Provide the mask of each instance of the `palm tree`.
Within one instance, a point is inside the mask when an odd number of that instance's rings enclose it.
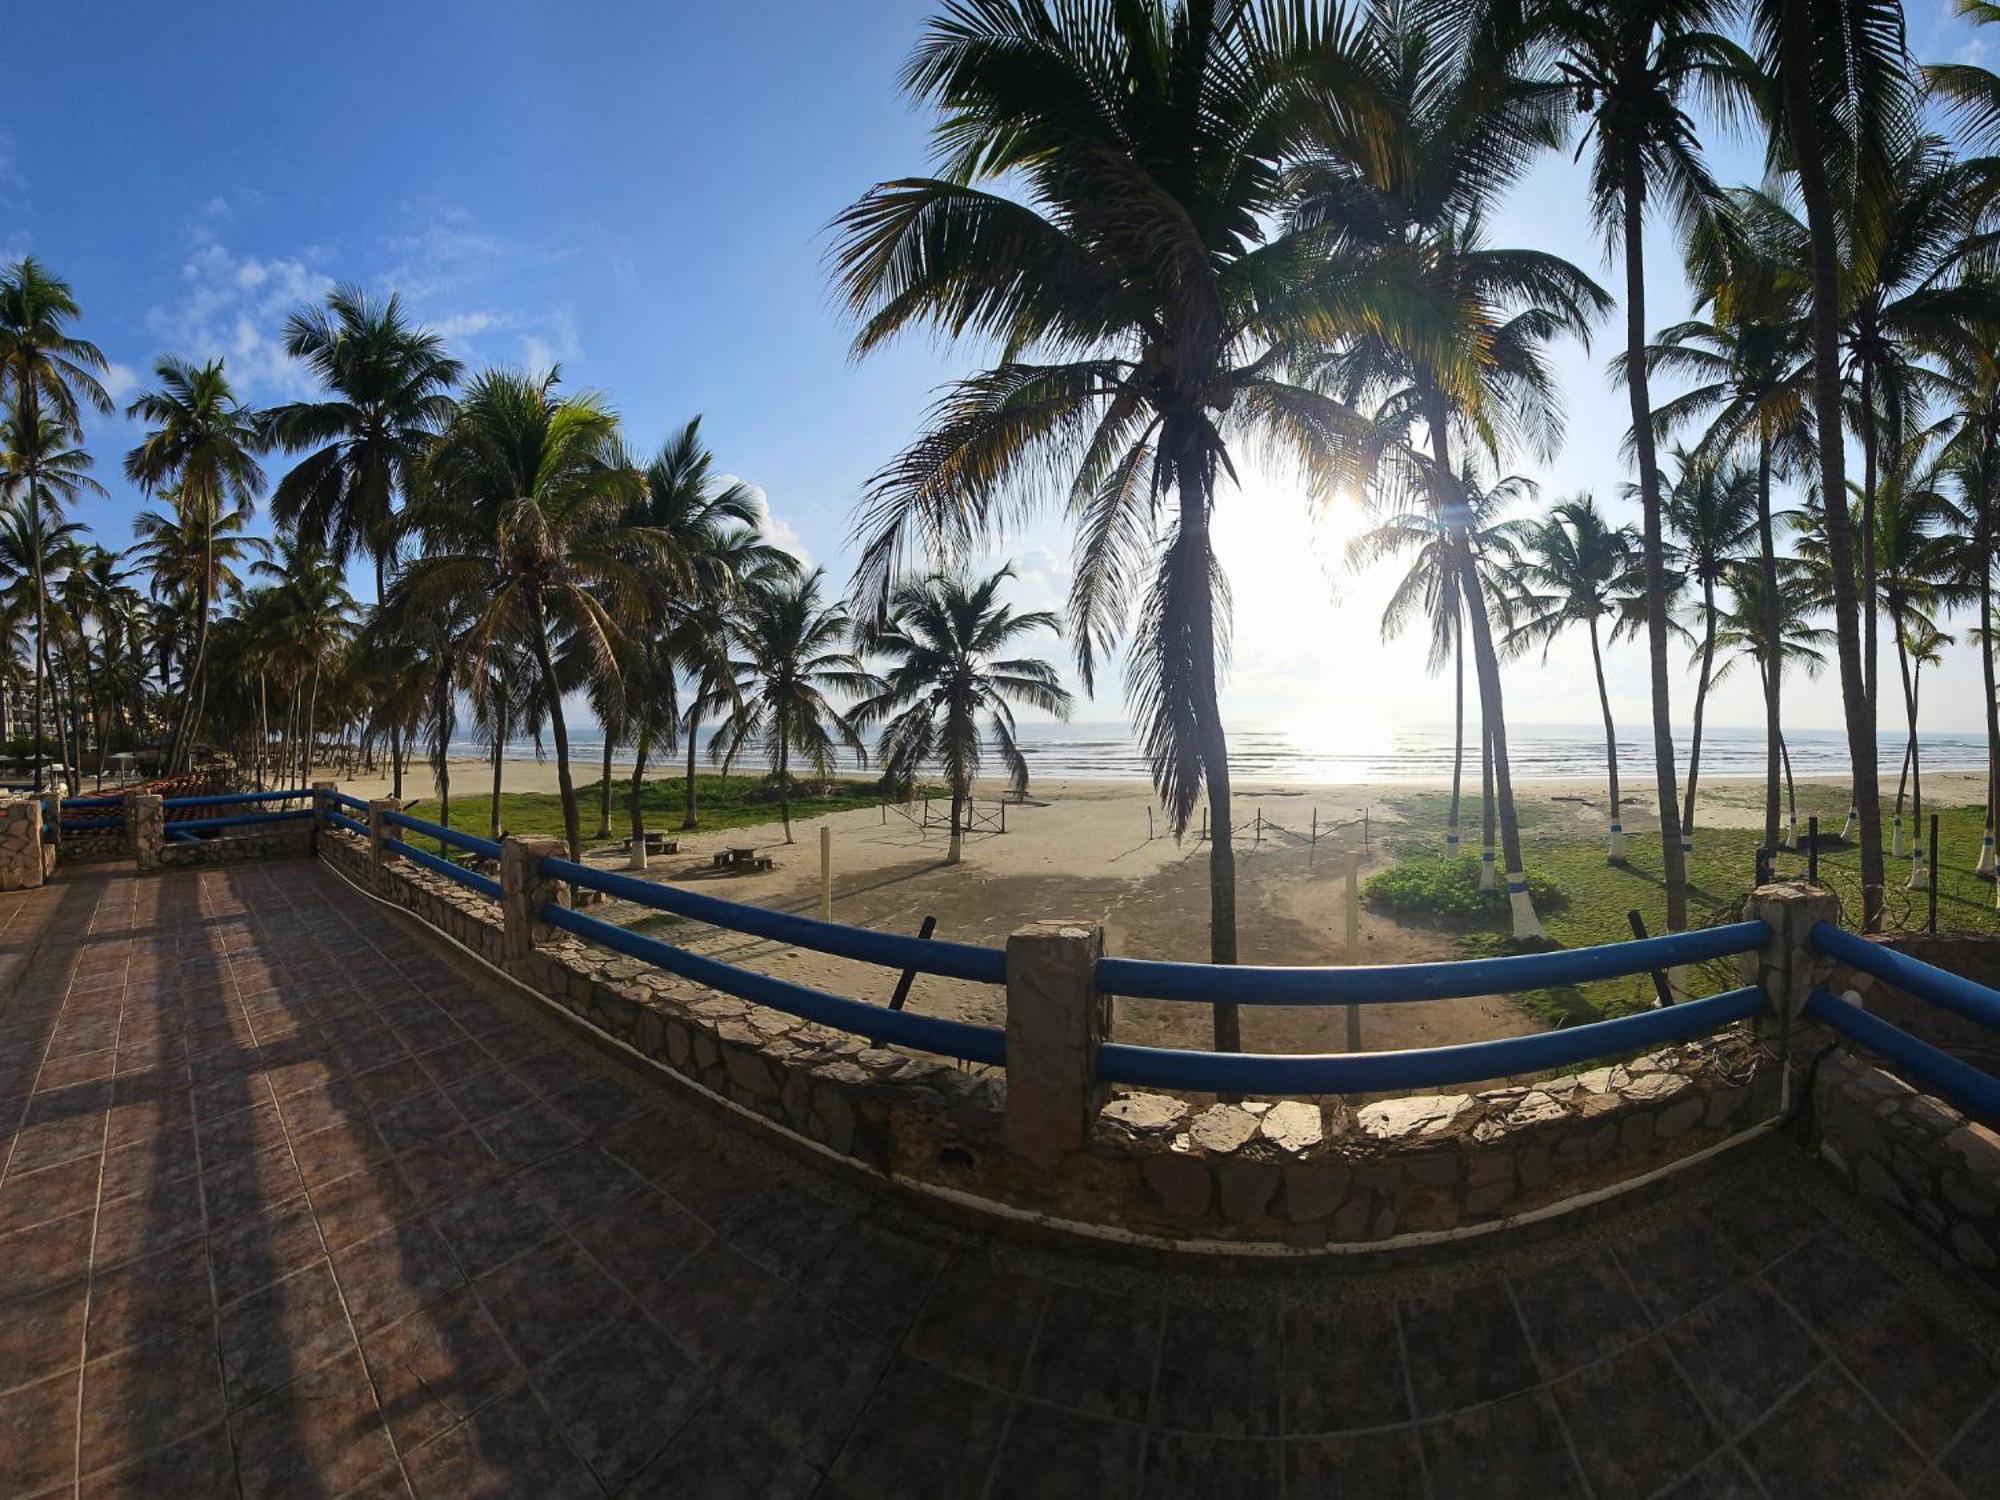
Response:
[[[1911,135],[1916,103],[1901,4],[1879,0],[1746,0],[1745,15],[1759,74],[1772,84],[1763,94],[1772,163],[1793,173],[1805,211],[1811,280],[1812,388],[1821,495],[1847,494],[1841,394],[1841,220],[1854,225],[1892,201],[1895,147]],[[1879,927],[1884,890],[1875,723],[1862,656],[1860,579],[1855,567],[1853,531],[1843,503],[1827,506],[1827,526],[1843,704],[1860,829],[1864,929]]]
[[[1523,541],[1522,592],[1513,605],[1520,618],[1506,637],[1507,648],[1519,652],[1539,644],[1545,660],[1549,647],[1569,626],[1583,624],[1589,638],[1606,739],[1609,792],[1609,861],[1623,864],[1627,851],[1622,823],[1616,735],[1603,666],[1600,623],[1612,619],[1614,635],[1620,632],[1620,617],[1629,614],[1631,597],[1645,587],[1638,539],[1629,526],[1613,526],[1587,494],[1557,504],[1546,521],[1528,531]]]
[[[1185,830],[1205,790],[1210,811],[1210,958],[1237,961],[1229,760],[1217,699],[1218,575],[1210,537],[1219,480],[1235,473],[1231,441],[1259,433],[1296,462],[1310,490],[1325,500],[1354,479],[1355,423],[1335,402],[1286,379],[1286,355],[1314,336],[1401,316],[1371,272],[1335,256],[1335,235],[1283,224],[1280,161],[1315,110],[1316,86],[1342,74],[1341,21],[1304,9],[1284,13],[1165,0],[1050,6],[1039,0],[959,2],[929,24],[903,75],[910,95],[937,108],[938,174],[881,183],[838,216],[838,290],[863,323],[855,348],[863,353],[916,326],[998,342],[1000,363],[946,388],[919,437],[869,482],[858,522],[860,589],[880,602],[913,535],[941,558],[996,530],[1060,479],[1077,532],[1070,615],[1074,649],[1087,690],[1099,660],[1132,623],[1127,683],[1155,783],[1175,830]],[[1239,1045],[1234,1007],[1216,1007],[1217,1046]]]
[[[1752,189],[1731,192],[1728,210],[1703,222],[1685,245],[1687,268],[1699,307],[1710,313],[1668,327],[1646,353],[1649,370],[1689,382],[1681,394],[1655,408],[1654,421],[1661,436],[1708,417],[1694,453],[1710,466],[1753,455],[1757,482],[1757,534],[1762,580],[1757,597],[1775,611],[1781,598],[1772,487],[1774,474],[1808,471],[1817,461],[1806,411],[1811,371],[1806,247],[1793,233],[1796,223],[1781,204]],[[1778,847],[1782,732],[1780,684],[1766,682],[1765,848]],[[1775,617],[1763,626],[1766,637],[1775,637],[1780,627]]]
[[[1738,661],[1749,661],[1758,674],[1760,688],[1769,697],[1781,691],[1785,668],[1796,663],[1809,678],[1816,678],[1824,666],[1826,649],[1835,643],[1833,633],[1813,621],[1824,613],[1826,595],[1808,565],[1795,558],[1784,558],[1779,569],[1780,593],[1775,610],[1764,597],[1764,574],[1760,565],[1740,563],[1728,571],[1727,605],[1722,612],[1716,636],[1719,661],[1713,679],[1717,684],[1729,677]],[[1797,812],[1788,749],[1780,742],[1781,773],[1790,811],[1785,842],[1796,843]],[[1773,617],[1780,622],[1775,636],[1768,627]],[[1768,645],[1775,638],[1781,644],[1775,652]],[[1766,847],[1778,847],[1776,836]]]
[[[1462,570],[1458,561],[1461,540],[1437,508],[1426,504],[1385,515],[1348,545],[1349,567],[1359,570],[1396,556],[1411,559],[1385,606],[1380,628],[1384,641],[1398,637],[1418,615],[1428,622],[1431,633],[1427,667],[1435,674],[1449,659],[1454,669],[1454,758],[1445,847],[1448,857],[1458,854],[1464,743],[1465,608]],[[1509,507],[1533,498],[1536,486],[1523,476],[1506,476],[1489,489],[1481,489],[1477,472],[1469,462],[1459,479],[1469,509],[1464,540],[1471,547],[1487,607],[1509,608],[1513,576],[1519,565],[1518,525],[1499,518]],[[1493,879],[1492,808],[1482,805],[1482,823],[1487,831],[1482,857],[1482,886]],[[1482,789],[1485,802],[1491,801],[1489,741],[1482,712]]]
[[[2000,363],[1989,345],[1945,360],[1938,374],[1953,430],[1940,456],[1940,467],[1955,487],[1954,526],[1962,542],[1956,553],[1959,582],[1978,602],[1979,623],[1970,634],[1980,652],[1988,767],[1985,829],[1976,874],[1994,874],[1996,823],[2000,823],[2000,692],[1996,692],[1994,657],[1994,577],[1996,538],[2000,538]]]
[[[395,547],[395,510],[453,411],[450,389],[463,371],[434,333],[408,325],[397,295],[378,300],[351,284],[331,291],[324,307],[294,312],[285,326],[285,352],[312,371],[329,394],[327,399],[281,405],[264,414],[270,441],[292,452],[313,449],[281,479],[270,497],[275,521],[325,550],[339,567],[358,547],[374,564],[377,609],[387,595],[387,572]],[[392,730],[393,796],[402,797],[400,735]]]
[[[1953,643],[1951,635],[1941,632],[1932,620],[1920,615],[1909,618],[1897,632],[1898,652],[1904,675],[1908,728],[1903,771],[1897,791],[1895,832],[1900,840],[1904,781],[1909,783],[1912,800],[1911,842],[1912,872],[1907,888],[1913,890],[1928,889],[1933,875],[1927,864],[1921,784],[1921,754],[1917,730],[1920,701],[1921,673],[1924,667],[1941,665],[1944,648]]]
[[[489,836],[497,840],[503,833],[501,802],[505,750],[509,742],[522,737],[532,741],[538,762],[541,757],[542,708],[535,691],[532,663],[518,650],[495,649],[482,662],[468,664],[471,702],[475,729],[488,739],[492,772],[490,800]]]
[[[475,671],[494,650],[527,650],[553,740],[570,858],[581,859],[582,843],[558,656],[586,657],[595,671],[616,676],[626,625],[641,617],[645,596],[642,558],[664,552],[665,541],[648,528],[620,524],[633,497],[635,477],[618,452],[616,415],[595,395],[556,396],[557,377],[493,370],[475,377],[426,464],[418,499],[406,512],[405,525],[422,538],[427,549],[391,587],[391,604],[403,590],[411,612],[441,614],[458,604],[470,612],[467,651]]]
[[[267,554],[269,542],[246,531],[251,512],[242,506],[213,519],[179,503],[177,495],[170,511],[142,510],[132,522],[136,543],[130,555],[151,575],[157,597],[169,604],[156,637],[163,683],[179,663],[183,706],[194,694],[197,647],[194,638],[202,600],[217,606],[240,596],[243,586],[239,565]]]
[[[29,644],[36,663],[32,680],[37,685],[34,754],[38,784],[46,752],[41,733],[40,701],[45,695],[55,707],[55,742],[60,752],[58,759],[71,768],[72,777],[80,768],[80,761],[70,749],[57,692],[59,680],[51,667],[50,638],[60,633],[65,622],[59,611],[51,609],[50,594],[62,575],[67,555],[84,533],[80,524],[62,518],[49,497],[43,498],[41,515],[37,519],[26,485],[0,503],[0,580],[23,601],[32,601],[33,638]],[[45,431],[54,424],[43,422]]]
[[[126,474],[149,496],[170,485],[175,506],[187,528],[201,533],[203,553],[210,555],[225,506],[247,518],[264,479],[254,456],[265,442],[255,415],[235,398],[219,358],[199,367],[169,355],[154,366],[160,389],[140,394],[128,407],[127,416],[153,424],[153,429],[125,460]],[[191,753],[202,710],[208,635],[214,603],[212,559],[199,570],[193,655],[187,671],[180,718],[167,756],[170,768],[183,769]]]
[[[81,314],[70,287],[29,256],[0,273],[0,396],[10,404],[11,452],[22,443],[47,455],[60,445],[43,440],[46,420],[80,440],[80,402],[109,413],[113,404],[95,375],[109,367],[96,345],[70,335],[67,327]],[[37,571],[33,580],[35,619],[32,720],[36,748],[35,791],[41,790],[42,699],[48,657],[44,598],[46,581]],[[48,511],[39,475],[22,475],[29,495],[25,514],[30,530],[29,551],[38,569],[46,547],[39,534]]]
[[[1683,851],[1692,853],[1696,803],[1706,704],[1713,679],[1719,612],[1716,593],[1759,528],[1759,489],[1757,473],[1740,466],[1720,468],[1678,448],[1674,455],[1677,472],[1665,495],[1666,522],[1674,538],[1668,558],[1671,569],[1687,584],[1699,590],[1698,614],[1701,640],[1697,653],[1698,676],[1691,728],[1690,755],[1680,825]]]
[[[1011,564],[981,578],[943,573],[901,584],[892,592],[884,621],[860,632],[868,651],[891,659],[881,691],[856,706],[850,719],[858,730],[878,722],[883,725],[877,753],[886,777],[907,787],[927,764],[941,765],[953,795],[947,864],[960,862],[964,813],[989,738],[1007,767],[1015,796],[1025,796],[1030,769],[1016,742],[1012,702],[1020,701],[1066,721],[1073,701],[1053,666],[1038,658],[1000,656],[1021,638],[1043,629],[1060,634],[1059,618],[1049,610],[1018,614],[997,599],[1001,586],[1014,576]]]
[[[1648,338],[1643,227],[1648,207],[1663,207],[1685,228],[1707,212],[1718,194],[1700,157],[1696,128],[1682,105],[1689,94],[1746,74],[1739,48],[1710,27],[1727,14],[1724,4],[1711,0],[1632,0],[1616,6],[1555,0],[1535,8],[1542,34],[1557,48],[1556,69],[1575,88],[1577,112],[1589,121],[1583,146],[1591,148],[1590,191],[1593,215],[1608,237],[1620,236],[1625,270],[1626,377],[1642,514],[1645,621],[1648,647],[1667,927],[1678,931],[1686,926],[1686,871],[1679,824],[1668,668],[1669,619],[1662,497],[1645,352]]]
[[[1360,336],[1340,328],[1318,341],[1312,376],[1334,394],[1371,412],[1367,447],[1383,456],[1374,473],[1376,498],[1400,510],[1404,490],[1420,489],[1456,539],[1484,727],[1516,940],[1543,936],[1528,891],[1513,792],[1500,673],[1491,615],[1471,546],[1469,510],[1452,449],[1476,444],[1495,459],[1513,442],[1550,457],[1561,440],[1561,409],[1543,359],[1548,341],[1567,332],[1582,338],[1610,300],[1580,269],[1554,255],[1488,246],[1484,241],[1483,210],[1538,154],[1559,141],[1567,93],[1513,72],[1515,38],[1484,36],[1444,6],[1371,7],[1354,46],[1356,73],[1340,91],[1357,102],[1320,117],[1290,176],[1294,225],[1330,234],[1342,249],[1379,268],[1422,333],[1417,336],[1378,324]]]
[[[866,749],[850,716],[834,707],[825,694],[830,690],[862,698],[880,692],[882,684],[845,645],[854,625],[845,605],[822,600],[823,570],[816,569],[798,581],[750,595],[736,627],[743,657],[736,684],[736,704],[715,740],[713,752],[728,767],[746,745],[755,742],[771,765],[787,844],[792,842],[790,756],[795,752],[807,758],[823,779],[842,746],[854,752],[857,765],[866,763]]]

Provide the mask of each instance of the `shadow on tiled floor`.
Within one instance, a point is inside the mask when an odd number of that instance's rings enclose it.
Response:
[[[906,1218],[731,1135],[660,1088],[629,1086],[325,870],[302,862],[147,878],[93,871],[0,900],[0,1115],[9,1125],[0,1188],[0,1492],[169,1495],[1098,1496],[1983,1496],[2000,1494],[2000,1406],[1985,1346],[1915,1267],[1778,1151],[1659,1203],[1527,1249],[1481,1250],[1436,1270],[1182,1278],[971,1240]]]

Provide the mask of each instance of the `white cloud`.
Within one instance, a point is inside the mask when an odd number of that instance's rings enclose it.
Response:
[[[767,492],[761,486],[732,474],[721,474],[715,479],[718,487],[725,488],[733,484],[741,484],[750,495],[757,511],[757,524],[767,541],[794,557],[803,568],[810,570],[815,564],[811,553],[794,527],[787,521],[772,512]]]
[[[114,402],[122,405],[125,400],[139,385],[139,376],[131,367],[117,362],[111,362],[101,378],[102,387]]]
[[[545,332],[523,333],[521,340],[524,363],[529,372],[538,375],[544,374],[561,364],[574,362],[582,353],[572,314],[566,308],[556,310],[546,321]]]
[[[152,308],[145,317],[148,330],[167,350],[196,361],[223,357],[238,397],[261,401],[306,395],[313,386],[305,371],[283,351],[282,325],[292,311],[323,298],[334,282],[330,272],[299,257],[264,258],[238,254],[220,233],[235,218],[226,201],[214,198],[202,208],[189,232],[189,249],[181,267],[182,295],[175,301]]]
[[[503,319],[485,310],[451,315],[428,323],[429,330],[446,341],[470,339],[491,329],[501,326]]]

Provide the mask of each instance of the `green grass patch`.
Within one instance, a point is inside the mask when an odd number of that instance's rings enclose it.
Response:
[[[1637,909],[1650,934],[1666,931],[1660,840],[1652,830],[1627,834],[1627,863],[1607,862],[1607,833],[1582,824],[1571,807],[1530,791],[1520,798],[1524,861],[1540,919],[1551,941],[1562,948],[1613,942],[1631,937],[1627,913]],[[1993,884],[1974,875],[1985,820],[1981,805],[1930,808],[1939,814],[1938,930],[2000,935]],[[1761,829],[1710,829],[1698,820],[1689,878],[1689,925],[1704,926],[1738,919],[1753,882]],[[1553,1024],[1568,1024],[1630,1013],[1652,1004],[1652,980],[1639,975],[1517,996],[1523,1006]],[[1447,864],[1416,830],[1443,830],[1448,799],[1442,794],[1416,792],[1391,803],[1406,821],[1389,842],[1398,863],[1374,881],[1421,886],[1433,881],[1433,868]],[[1441,913],[1430,919],[1457,932],[1461,953],[1478,957],[1516,951],[1504,900],[1468,918]],[[1840,897],[1844,922],[1853,923],[1861,910],[1858,846],[1821,850],[1819,879]],[[1927,893],[1906,890],[1911,862],[1889,858],[1885,926],[1895,930],[1921,930],[1927,918]],[[1838,835],[1846,810],[1844,793],[1832,787],[1800,788],[1799,829],[1803,838],[1809,816],[1818,815],[1823,835]],[[1697,993],[1710,993],[1740,983],[1733,961],[1704,965],[1690,981]],[[1804,878],[1807,855],[1785,849],[1775,860],[1778,878]],[[1540,891],[1552,887],[1559,899],[1545,902]]]

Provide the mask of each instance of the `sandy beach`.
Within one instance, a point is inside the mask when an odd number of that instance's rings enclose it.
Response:
[[[832,830],[833,916],[852,925],[913,933],[933,914],[939,937],[995,946],[1033,919],[1066,919],[1103,924],[1110,953],[1189,961],[1207,959],[1207,845],[1170,837],[1148,786],[1135,781],[1070,779],[1035,783],[1028,802],[1006,807],[1006,833],[974,833],[958,866],[945,865],[946,834],[891,808],[871,807],[795,821],[791,846],[778,823],[717,832],[663,830],[679,841],[677,853],[653,857],[647,876],[743,901],[812,914],[819,910],[819,828]],[[1411,792],[1444,789],[1434,781],[1333,785],[1248,780],[1237,789],[1239,940],[1243,963],[1347,964],[1345,857],[1360,852],[1363,880],[1387,858],[1378,835],[1401,828],[1394,801]],[[711,929],[615,902],[603,913],[714,956],[841,994],[887,1000],[897,976],[877,967]],[[1503,996],[1364,1009],[1361,1042],[1367,1050],[1432,1046],[1534,1030],[1539,1024]],[[1344,1009],[1259,1007],[1243,1012],[1244,1046],[1261,1051],[1340,1051],[1347,1046]],[[1122,1039],[1183,1046],[1207,1044],[1208,1008],[1179,1002],[1117,1001],[1116,1032]],[[1363,909],[1359,916],[1360,963],[1410,963],[1455,957],[1451,934],[1391,921]],[[911,1009],[992,1023],[1002,1018],[1002,996],[989,987],[923,976],[911,991]],[[1516,797],[1568,810],[1582,829],[1600,830],[1607,820],[1602,779],[1568,778],[1518,783]],[[1699,820],[1709,826],[1755,827],[1762,819],[1758,782],[1741,777],[1706,779]],[[776,859],[771,872],[717,876],[709,857],[724,845],[753,844]],[[1927,776],[1926,793],[1943,804],[1977,801],[1982,778],[1964,773]],[[504,783],[509,791],[556,791],[553,762],[509,762]],[[451,766],[455,796],[477,799],[489,784],[490,764],[468,760]],[[1622,821],[1633,834],[1656,827],[1650,796],[1637,788],[1626,795]],[[435,802],[430,771],[406,771],[405,795]],[[387,796],[386,776],[345,782],[353,796]],[[1466,848],[1477,849],[1476,800],[1467,800]],[[626,856],[604,849],[592,861],[623,869]],[[998,807],[981,787],[982,814]],[[1322,832],[1316,848],[1309,837],[1316,815]],[[594,802],[585,806],[586,830],[594,826]],[[1368,809],[1368,844],[1357,820]]]

